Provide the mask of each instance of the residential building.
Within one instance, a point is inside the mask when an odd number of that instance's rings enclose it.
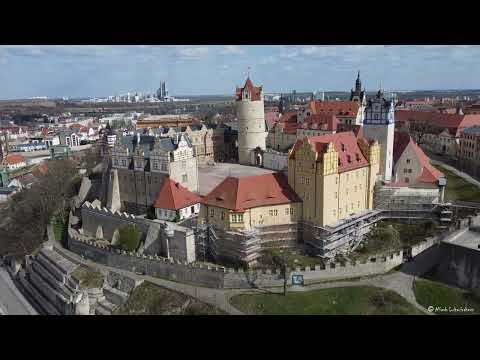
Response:
[[[471,175],[476,177],[480,177],[480,125],[475,126],[464,129],[460,134],[459,143],[458,159],[459,161],[459,167]]]
[[[404,123],[410,134],[423,149],[435,153],[445,155],[456,158],[460,150],[460,138],[463,130],[473,126],[480,125],[480,114],[454,114],[435,112],[412,111],[404,110],[399,110],[395,112],[395,118],[396,122]]]
[[[191,141],[197,161],[199,165],[204,165],[214,160],[213,132],[213,128],[208,128],[203,124],[201,125],[193,125],[187,126],[185,132],[189,137]]]
[[[274,124],[272,128],[268,133],[266,141],[266,146],[275,150],[285,152],[291,148],[297,139],[297,127],[298,129],[297,116],[298,116],[297,112],[287,112],[280,117],[279,121]]]
[[[359,125],[363,124],[364,108],[363,104],[358,101],[316,101],[318,100],[309,102],[307,106],[303,107],[298,114],[298,122],[301,123],[308,117],[312,115],[327,114],[331,114],[335,115],[341,124],[350,125]]]
[[[187,189],[169,178],[166,178],[164,182],[155,202],[154,205],[156,217],[161,220],[172,221],[180,221],[196,215],[200,212],[200,204],[202,200],[198,195],[191,192]]]
[[[59,135],[60,145],[63,145],[71,147],[75,147],[80,146],[80,137],[72,130],[66,130],[62,131],[61,131]]]
[[[27,160],[24,156],[17,154],[9,154],[4,158],[3,162],[5,167],[10,171],[16,170],[23,167],[27,166]]]
[[[198,123],[198,120],[190,115],[153,115],[151,116],[145,116],[138,119],[136,125],[137,129],[151,128],[164,127],[182,127]]]

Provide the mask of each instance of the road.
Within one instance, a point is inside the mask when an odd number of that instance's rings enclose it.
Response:
[[[37,313],[31,306],[19,291],[11,279],[9,274],[4,268],[0,267],[0,315],[37,315]]]

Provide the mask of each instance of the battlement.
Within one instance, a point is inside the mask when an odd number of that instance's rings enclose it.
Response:
[[[116,211],[112,211],[106,207],[102,207],[97,204],[91,203],[87,201],[86,200],[82,206],[82,208],[87,209],[91,211],[95,211],[95,212],[114,217],[122,218],[123,219],[132,220],[137,219],[135,215],[124,212]]]

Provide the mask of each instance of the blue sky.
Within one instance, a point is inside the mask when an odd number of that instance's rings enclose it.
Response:
[[[480,88],[480,46],[463,45],[397,46],[374,45],[337,46],[313,45],[284,46],[192,45],[167,46],[143,45],[127,46],[123,45],[53,46],[37,45],[5,46],[0,47],[0,98],[5,99],[40,96],[57,97],[61,96],[76,97],[122,94],[128,91],[151,91],[157,88],[160,80],[165,80],[172,95],[233,94],[236,85],[240,85],[245,79],[248,67],[251,67],[251,78],[257,84],[263,84],[266,92],[323,90],[328,91],[347,91],[353,86],[357,70],[361,70],[363,85],[370,91],[376,90],[380,82],[386,90],[442,89],[467,89]]]

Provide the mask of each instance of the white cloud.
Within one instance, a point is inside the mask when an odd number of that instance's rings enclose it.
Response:
[[[267,64],[272,64],[277,62],[277,59],[273,56],[266,56],[268,57],[264,57],[260,60],[260,64],[264,65]]]
[[[221,54],[228,55],[241,55],[245,53],[245,50],[239,46],[235,45],[225,45],[223,50],[221,53]]]
[[[208,53],[209,49],[207,46],[185,46],[187,47],[182,47],[178,49],[177,53],[181,56],[187,58],[195,58],[199,57]]]

